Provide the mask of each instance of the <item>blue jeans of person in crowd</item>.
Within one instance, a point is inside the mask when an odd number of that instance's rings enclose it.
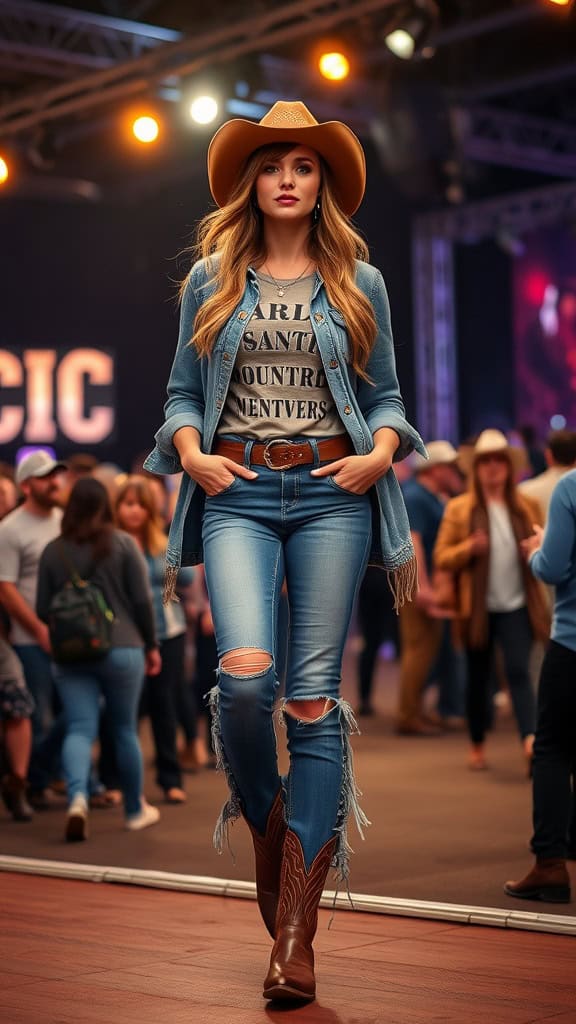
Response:
[[[60,761],[61,749],[65,731],[65,719],[61,710],[56,710],[54,706],[55,690],[50,656],[38,645],[13,645],[22,664],[27,686],[34,699],[35,707],[31,717],[32,733],[32,750],[28,778],[31,789],[38,791],[46,789],[50,782],[59,778],[61,767]]]
[[[62,751],[62,761],[70,803],[78,794],[88,799],[92,746],[98,736],[101,699],[105,701],[109,724],[114,737],[119,780],[123,792],[125,813],[128,818],[140,813],[143,782],[143,761],[137,733],[138,707],[144,679],[144,651],[139,647],[115,647],[103,659],[87,663],[55,664],[53,668],[55,681],[65,714],[66,730]]]
[[[497,643],[501,648],[506,678],[508,683],[514,712],[521,739],[533,734],[535,729],[536,701],[529,670],[529,659],[534,637],[526,606],[510,612],[490,612],[488,618],[488,643],[483,649],[467,649],[468,680],[467,699],[467,714],[470,737],[473,743],[482,743],[486,732],[491,723],[491,671],[494,647]]]
[[[225,492],[206,499],[203,530],[206,577],[220,660],[217,685],[212,692],[215,748],[232,790],[215,830],[215,844],[220,850],[230,822],[242,812],[261,835],[265,832],[268,813],[280,787],[272,712],[279,682],[274,657],[280,590],[286,577],[290,618],[284,699],[280,705],[287,730],[290,770],[283,782],[287,824],[299,837],[308,867],[322,846],[337,833],[339,840],[333,863],[347,879],[346,819],[352,810],[359,828],[367,822],[358,805],[349,734],[357,728],[349,705],[340,698],[342,656],[356,594],[367,562],[371,540],[371,505],[369,495],[357,495],[344,490],[330,477],[311,477],[312,464],[286,470],[257,467],[258,478],[250,481],[237,476]],[[256,648],[270,656],[270,666],[246,676],[223,670],[224,655],[241,648]],[[314,720],[298,718],[286,711],[292,701],[327,700],[324,713]],[[316,444],[312,441],[316,465],[320,465]],[[245,462],[248,466],[251,442],[247,442]]]

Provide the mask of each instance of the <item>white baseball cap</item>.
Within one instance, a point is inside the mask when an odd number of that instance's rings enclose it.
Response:
[[[47,452],[42,450],[38,450],[26,456],[19,464],[16,471],[15,476],[16,483],[20,484],[24,481],[30,478],[42,478],[54,472],[67,470],[66,464],[56,460]]]

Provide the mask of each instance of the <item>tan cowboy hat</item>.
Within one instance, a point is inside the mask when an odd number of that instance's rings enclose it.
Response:
[[[508,457],[516,474],[526,468],[526,455],[524,449],[510,444],[504,433],[497,429],[489,428],[481,432],[474,445],[461,445],[459,452],[460,464],[465,472],[470,473],[473,469],[477,459],[483,455],[495,453],[503,453]]]
[[[360,142],[348,126],[339,121],[319,123],[302,102],[277,101],[258,123],[243,119],[233,119],[222,125],[212,138],[208,151],[208,175],[211,192],[218,206],[225,205],[247,158],[258,148],[272,143],[289,142],[299,143],[315,150],[322,156],[332,171],[337,201],[345,214],[351,216],[360,205],[364,194],[366,177],[365,156]]]

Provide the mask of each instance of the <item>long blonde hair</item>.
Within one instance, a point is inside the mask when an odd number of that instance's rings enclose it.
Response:
[[[244,294],[248,266],[261,266],[266,259],[262,217],[256,203],[255,188],[256,179],[266,164],[281,157],[296,146],[292,142],[260,147],[249,158],[226,205],[204,217],[198,227],[195,255],[200,258],[218,257],[211,262],[216,289],[198,310],[190,343],[195,346],[200,356],[209,356],[215,341]],[[368,259],[368,247],[336,203],[330,167],[321,158],[321,212],[318,221],[311,225],[308,250],[324,281],[329,302],[342,313],[346,322],[353,369],[367,380],[365,368],[377,334],[377,328],[372,305],[355,283],[355,259]],[[181,295],[186,286],[187,279],[182,284]]]
[[[118,490],[114,504],[114,513],[117,525],[121,529],[125,529],[119,519],[119,509],[129,492],[134,492],[138,502],[148,513],[143,530],[143,546],[145,551],[152,556],[156,556],[165,552],[167,545],[167,538],[163,527],[162,520],[157,508],[152,489],[146,477],[139,475],[132,475],[127,477]]]

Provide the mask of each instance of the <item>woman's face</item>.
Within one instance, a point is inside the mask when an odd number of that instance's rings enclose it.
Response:
[[[476,470],[479,482],[482,487],[492,488],[505,486],[511,473],[511,464],[506,454],[495,452],[479,456],[476,461]]]
[[[148,512],[144,506],[140,503],[137,493],[134,489],[128,489],[117,508],[117,517],[120,528],[130,533],[138,533],[144,526],[148,519]]]
[[[256,180],[256,197],[259,208],[264,216],[277,221],[295,221],[310,217],[319,196],[321,180],[320,160],[318,154],[310,148],[298,145],[281,157],[270,161],[264,165]]]

